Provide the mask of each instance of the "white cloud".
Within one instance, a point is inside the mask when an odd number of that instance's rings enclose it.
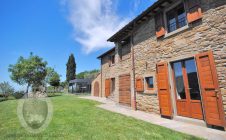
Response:
[[[61,0],[62,4],[67,8],[68,8],[68,18],[73,27],[74,31],[74,40],[81,44],[85,53],[90,53],[97,50],[108,47],[112,47],[114,45],[111,43],[107,42],[107,39],[112,36],[112,35],[126,24],[128,23],[129,19],[130,18],[120,18],[120,16],[116,14],[116,8],[117,6],[115,0]]]

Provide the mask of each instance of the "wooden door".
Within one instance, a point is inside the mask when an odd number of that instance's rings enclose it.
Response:
[[[94,85],[94,96],[99,97],[99,82],[96,81]]]
[[[208,52],[201,53],[196,56],[196,58],[200,80],[202,94],[204,106],[205,113],[205,117],[207,124],[212,125],[220,126],[224,126],[225,128],[225,123],[223,107],[222,102],[222,96],[219,90],[218,80],[217,75],[216,68],[212,51],[208,51]]]
[[[190,58],[192,59],[188,59],[179,61],[172,63],[173,71],[174,84],[174,88],[176,100],[177,110],[177,114],[180,116],[191,117],[189,118],[203,119],[203,114],[201,100],[201,96],[200,91],[198,78],[196,64],[194,58]]]
[[[158,90],[158,94],[160,110],[161,115],[164,116],[172,117],[172,109],[170,93],[170,88],[168,74],[168,64],[166,63],[160,63],[158,64],[157,65],[157,78]]]
[[[110,79],[106,79],[105,82],[105,97],[109,97],[110,95]]]
[[[119,103],[122,104],[126,105],[131,106],[131,84],[130,84],[131,82],[130,75],[128,74],[124,75],[119,76]]]

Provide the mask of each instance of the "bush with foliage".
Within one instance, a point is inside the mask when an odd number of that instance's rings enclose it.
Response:
[[[47,93],[48,98],[49,97],[62,96],[63,93],[59,92],[55,93]]]
[[[50,79],[50,85],[53,86],[55,91],[56,91],[56,88],[60,86],[60,75],[56,72],[54,72],[54,73]]]
[[[21,99],[25,94],[25,92],[23,91],[18,91],[14,93],[13,96],[17,99]]]
[[[0,102],[8,100],[4,97],[0,97]]]
[[[12,95],[11,95],[7,97],[7,100],[15,100],[16,98]]]

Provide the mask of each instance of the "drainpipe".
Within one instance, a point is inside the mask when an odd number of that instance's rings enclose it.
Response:
[[[101,89],[101,91],[100,89],[101,93],[101,97],[103,97],[102,92],[102,57],[101,59],[101,68],[100,72],[101,76],[101,87],[100,85]]]
[[[133,75],[132,73],[133,79],[133,95],[134,93],[133,98],[133,103],[134,101],[133,105],[133,109],[136,110],[137,110],[136,99],[136,95],[135,80],[135,69],[134,54],[134,45],[133,38],[133,34],[132,32],[130,41],[132,52],[132,71]]]

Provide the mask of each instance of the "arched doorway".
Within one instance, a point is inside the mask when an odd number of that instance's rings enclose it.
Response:
[[[99,83],[97,82],[95,82],[94,87],[94,96],[99,97]]]

